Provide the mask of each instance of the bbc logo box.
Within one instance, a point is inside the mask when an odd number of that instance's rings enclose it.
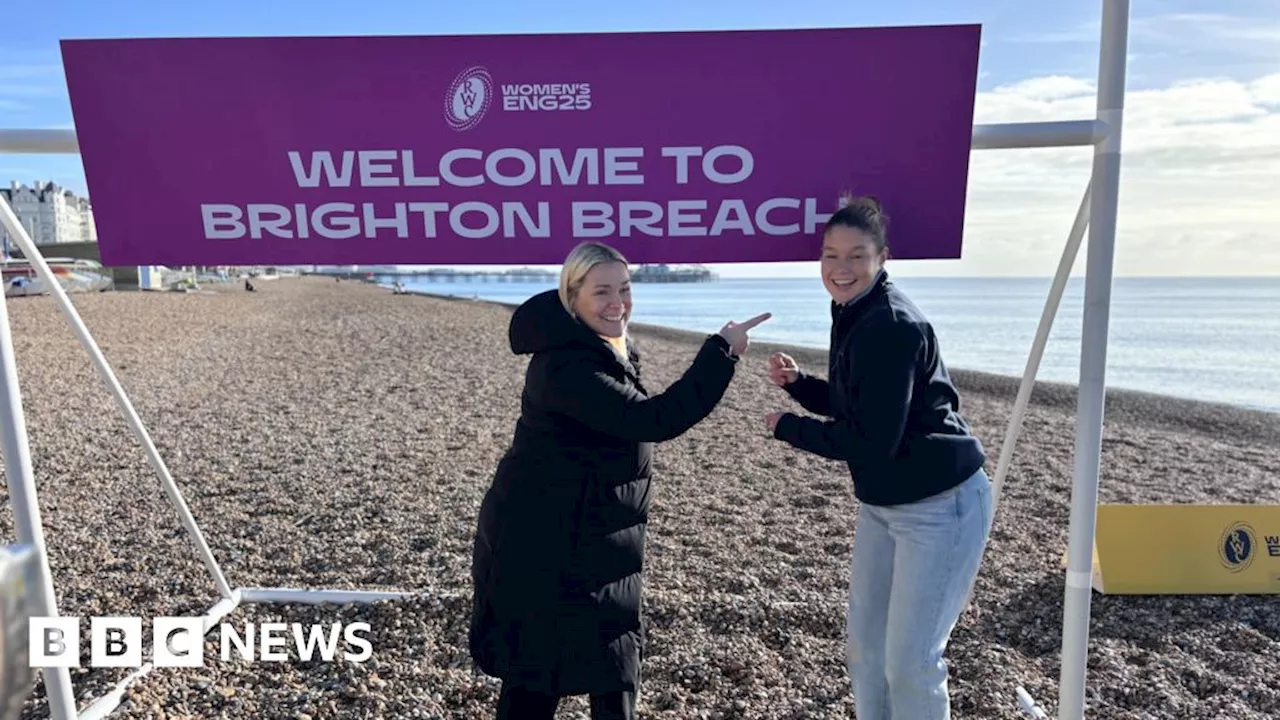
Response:
[[[241,627],[227,623],[219,624],[220,656],[224,662],[236,656],[245,661],[310,661],[317,656],[323,662],[334,662],[345,644],[341,657],[348,662],[363,662],[372,656],[372,643],[360,633],[368,633],[371,627],[366,622],[315,624],[273,622],[246,623]],[[90,667],[141,667],[144,648],[149,646],[155,667],[202,667],[205,661],[206,625],[202,617],[157,617],[153,619],[150,637],[144,632],[142,619],[138,617],[110,616],[90,618],[89,631]],[[31,617],[29,627],[29,664],[31,668],[80,667],[82,659],[81,619],[76,617]],[[288,652],[291,644],[297,654]]]
[[[95,667],[138,667],[142,665],[143,646],[146,641],[141,617],[90,617],[90,666]],[[155,617],[152,623],[151,646],[153,664],[158,667],[198,667],[204,665],[204,619],[200,617]],[[31,617],[29,628],[29,663],[31,667],[79,667],[81,663],[81,623],[78,617]]]

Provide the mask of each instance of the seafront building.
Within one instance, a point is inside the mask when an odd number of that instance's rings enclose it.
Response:
[[[91,204],[88,198],[80,196],[70,190],[51,181],[38,181],[29,186],[12,180],[8,187],[0,187],[0,194],[8,203],[37,246],[92,242],[97,242],[97,233]],[[16,242],[4,228],[0,226],[0,243],[3,247],[3,260],[12,256]]]

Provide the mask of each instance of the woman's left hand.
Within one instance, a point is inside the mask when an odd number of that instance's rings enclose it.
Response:
[[[775,432],[777,424],[782,416],[787,413],[781,412],[774,412],[766,415],[766,420],[768,429],[771,434]]]

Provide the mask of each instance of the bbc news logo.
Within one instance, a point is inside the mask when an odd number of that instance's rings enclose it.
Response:
[[[228,623],[220,623],[218,636],[221,661],[228,662],[237,656],[242,660],[252,662],[322,661],[363,663],[372,656],[373,648],[367,637],[371,627],[367,622],[316,624],[274,622],[248,623],[238,626]],[[206,660],[206,633],[203,617],[158,617],[153,619],[150,639],[144,634],[142,617],[90,617],[90,667],[141,667],[144,645],[152,650],[152,664],[157,667],[204,667]],[[31,617],[29,627],[29,664],[31,668],[80,667],[81,657],[80,619],[76,617]]]

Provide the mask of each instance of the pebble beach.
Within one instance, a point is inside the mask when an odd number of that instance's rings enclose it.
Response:
[[[364,663],[222,661],[216,631],[209,634],[203,668],[156,668],[131,687],[113,718],[392,718],[491,719],[499,685],[474,669],[466,649],[471,541],[478,505],[514,428],[526,359],[511,354],[506,341],[510,308],[488,302],[405,295],[363,283],[319,277],[256,282],[255,294],[233,283],[192,292],[75,294],[72,300],[131,399],[232,586],[410,591],[409,599],[340,606],[241,604],[225,622],[369,622],[373,657]],[[722,403],[708,419],[678,439],[657,446],[643,607],[648,637],[639,710],[644,718],[834,719],[855,717],[844,662],[844,614],[857,506],[844,465],[793,450],[768,436],[763,417],[772,410],[797,409],[766,377],[767,344],[753,344]],[[33,465],[61,615],[82,617],[84,666],[71,674],[80,710],[128,674],[127,669],[89,668],[88,615],[156,616],[203,614],[219,599],[216,587],[110,393],[50,297],[8,300]],[[970,609],[962,616],[949,649],[955,719],[1025,719],[1014,693],[1020,684],[1055,716],[1075,423],[1075,388],[1040,384],[1033,395]],[[1094,594],[1089,651],[1088,716],[1091,720],[1259,720],[1280,718],[1280,596],[1141,597]],[[1109,394],[1099,501],[1127,503],[1280,503],[1280,416],[1142,394]],[[992,476],[1017,393],[1017,379],[952,370],[963,395],[962,410],[986,446]],[[685,371],[703,335],[674,330],[634,327],[649,388],[664,388]],[[825,353],[791,348],[801,366],[825,372]],[[558,718],[588,718],[585,697],[563,701]],[[49,717],[41,684],[21,717]],[[0,542],[15,542],[12,512],[0,516]]]

